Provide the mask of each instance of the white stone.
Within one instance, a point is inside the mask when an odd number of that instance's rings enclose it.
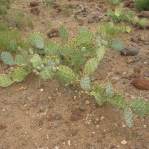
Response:
[[[41,87],[40,92],[43,92],[45,90],[42,88]]]
[[[121,143],[121,144],[126,145],[127,143],[127,141],[126,140],[122,140]]]

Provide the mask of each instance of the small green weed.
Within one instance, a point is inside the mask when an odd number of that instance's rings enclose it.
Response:
[[[8,50],[9,51],[13,52],[17,51],[18,46],[19,46],[23,45],[23,41],[20,39],[22,39],[20,33],[16,30],[12,30],[6,29],[8,30],[0,30],[0,51]]]
[[[141,11],[142,10],[149,10],[149,0],[135,0],[135,5],[137,9]]]
[[[116,5],[120,4],[122,1],[123,0],[108,0],[111,4]]]
[[[3,15],[7,14],[7,10],[9,9],[10,5],[10,0],[0,0],[0,16]]]
[[[123,22],[138,26],[142,28],[146,28],[144,27],[148,26],[149,22],[149,20],[144,18],[141,19],[136,16],[134,12],[128,9],[121,7],[117,7],[119,8],[115,8],[115,11],[110,10],[108,13],[108,15],[112,20],[113,22],[118,23]]]
[[[54,4],[55,0],[44,0],[43,2],[46,6],[50,7]]]

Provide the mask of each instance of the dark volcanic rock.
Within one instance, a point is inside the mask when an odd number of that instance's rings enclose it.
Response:
[[[134,56],[138,54],[139,53],[139,49],[135,48],[125,48],[121,50],[121,55],[126,56]]]

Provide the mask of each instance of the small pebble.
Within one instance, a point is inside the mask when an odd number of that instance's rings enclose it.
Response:
[[[126,125],[124,124],[121,126],[124,128],[126,128]]]
[[[54,28],[50,30],[47,34],[48,37],[50,38],[59,37],[59,32],[57,28]]]
[[[47,140],[49,140],[49,135],[46,135]]]
[[[105,119],[104,118],[106,117],[102,116],[100,118],[101,121]]]
[[[86,108],[84,104],[80,104],[79,106],[79,110],[83,112],[84,110],[85,112]]]
[[[55,146],[54,149],[59,149],[59,147],[57,146]]]
[[[122,75],[126,75],[127,73],[128,72],[123,72]]]
[[[145,61],[144,64],[148,64],[149,63]]]
[[[73,99],[76,100],[77,96],[74,96]]]
[[[40,92],[43,92],[45,90],[42,88],[41,87]]]
[[[121,144],[126,145],[127,143],[127,141],[126,140],[122,140],[121,143]]]
[[[4,108],[3,107],[2,112],[5,112],[7,110]]]
[[[71,141],[69,140],[67,142],[69,147],[71,145]]]

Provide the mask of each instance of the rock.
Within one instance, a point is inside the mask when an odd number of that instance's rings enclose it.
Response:
[[[42,88],[41,87],[40,92],[43,92],[45,90]]]
[[[76,100],[77,98],[77,96],[74,96],[73,99]]]
[[[55,146],[54,149],[60,149],[59,146]]]
[[[50,30],[47,34],[48,37],[51,38],[58,37],[59,35],[59,33],[58,29],[54,28]]]
[[[122,140],[121,143],[121,144],[126,145],[127,143],[127,141],[126,140]]]
[[[147,128],[147,125],[143,125],[144,128]]]
[[[143,90],[149,90],[149,80],[141,78],[137,78],[135,79],[130,83],[138,89]]]
[[[86,109],[86,107],[84,103],[81,103],[78,108],[79,108],[80,111],[84,112]]]
[[[121,53],[122,56],[134,56],[138,54],[139,53],[139,49],[135,48],[126,48],[122,49],[120,53]]]
[[[69,139],[67,142],[68,146],[71,146],[71,141]]]
[[[30,2],[29,6],[30,4],[30,7],[34,7],[39,6],[39,2],[37,1],[34,1]]]

